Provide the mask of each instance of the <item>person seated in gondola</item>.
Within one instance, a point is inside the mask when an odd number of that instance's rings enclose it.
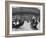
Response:
[[[37,30],[38,30],[37,25],[38,25],[37,18],[35,17],[33,17],[31,24],[32,29]]]
[[[17,20],[17,18],[13,23],[12,27],[17,29],[21,27],[24,23],[25,22],[21,20]]]

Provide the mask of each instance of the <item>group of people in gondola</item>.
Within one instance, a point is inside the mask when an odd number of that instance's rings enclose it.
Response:
[[[37,17],[33,16],[31,20],[30,18],[31,21],[30,22],[31,24],[30,25],[33,30],[38,30],[37,26],[40,21],[39,17]],[[16,20],[12,22],[12,28],[16,28],[17,29],[21,27],[22,26],[23,26],[25,20],[21,19],[14,19]]]

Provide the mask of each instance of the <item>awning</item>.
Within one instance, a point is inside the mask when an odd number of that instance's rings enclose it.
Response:
[[[39,16],[40,14],[40,10],[38,8],[28,7],[15,7],[17,8],[12,8],[12,14],[14,15],[18,15],[29,14]]]

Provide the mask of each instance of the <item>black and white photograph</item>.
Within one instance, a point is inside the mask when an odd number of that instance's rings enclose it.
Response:
[[[17,8],[12,8],[12,30],[15,31],[27,31],[36,30],[40,30],[40,9],[32,7],[15,7]]]
[[[41,5],[35,5],[25,4],[21,4],[15,3],[17,4],[10,4],[9,10],[10,14],[9,12],[10,16],[10,23],[9,21],[10,24],[9,29],[9,33],[12,34],[19,34],[32,33],[43,33],[43,6]]]
[[[13,37],[26,36],[31,36],[44,35],[45,33],[45,4],[44,3],[40,3],[36,2],[38,3],[34,2],[26,2],[12,1],[7,1],[6,4],[5,10],[6,8],[5,12],[6,12],[5,18],[6,16],[5,21],[6,21],[5,32],[6,33],[5,36],[7,37],[11,36],[10,37],[14,36]]]

